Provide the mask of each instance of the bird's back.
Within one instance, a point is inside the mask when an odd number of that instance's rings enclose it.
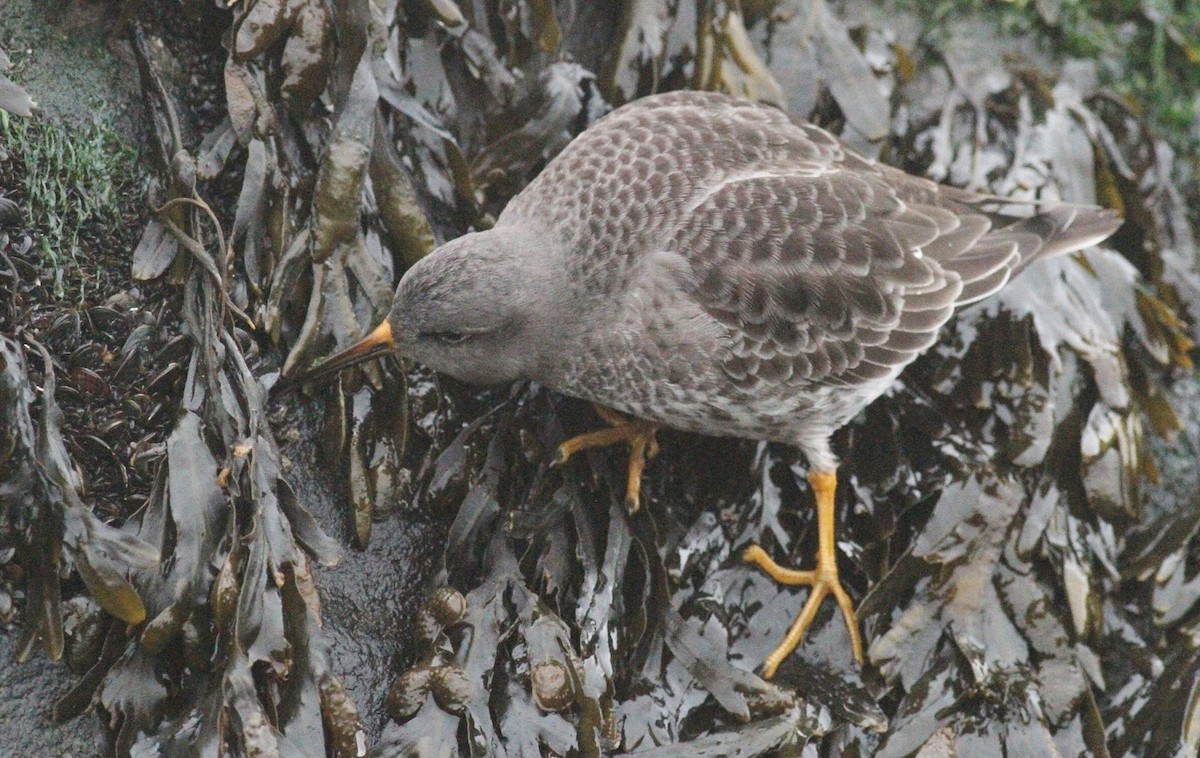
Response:
[[[578,254],[572,261],[584,268],[578,273],[593,274],[617,261],[628,261],[661,245],[688,215],[688,205],[717,177],[736,172],[794,170],[803,163],[818,166],[830,162],[836,143],[827,133],[814,129],[815,142],[780,110],[713,93],[685,91],[642,98],[610,113],[576,138],[506,207],[498,223],[521,223],[530,217],[549,224]]]
[[[670,385],[673,373],[648,366],[608,366],[609,373],[634,372],[638,379],[616,377],[612,395],[641,393],[652,401],[626,409],[646,415],[680,397],[717,393],[710,419],[694,420],[698,410],[692,402],[684,420],[659,412],[659,420],[700,431],[787,438],[809,417],[829,419],[834,429],[874,397],[906,365],[931,344],[956,307],[993,293],[1032,260],[1098,243],[1120,226],[1114,213],[1058,203],[1024,217],[1007,215],[1005,202],[938,184],[862,158],[820,128],[794,121],[777,109],[714,93],[680,92],[644,98],[614,111],[576,139],[507,207],[498,224],[537,222],[548,226],[570,251],[564,266],[593,293],[636,309],[655,299],[682,316],[650,329],[654,355],[675,344],[684,356],[706,351],[709,376],[698,376],[695,365],[682,373],[690,387],[630,387],[630,383]],[[598,338],[591,350],[629,350],[637,329],[620,334],[621,347]],[[575,385],[586,380],[587,361],[573,368]],[[775,407],[783,427],[767,430]],[[731,430],[730,409],[746,411]],[[620,397],[590,397],[620,407]],[[633,314],[644,325],[650,316]]]

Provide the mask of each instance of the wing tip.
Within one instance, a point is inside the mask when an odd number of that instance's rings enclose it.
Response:
[[[1036,248],[1022,251],[1021,268],[1036,260],[1077,251],[1100,243],[1112,236],[1124,224],[1124,218],[1114,209],[1097,206],[1059,203],[1043,209],[1035,215],[1006,227],[1007,232],[1028,232],[1041,239]]]

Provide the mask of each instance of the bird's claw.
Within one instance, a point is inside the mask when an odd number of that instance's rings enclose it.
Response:
[[[554,469],[559,468],[566,464],[571,456],[571,453],[566,449],[565,443],[559,445],[555,453],[555,457],[551,459],[548,465],[550,469]]]
[[[627,493],[624,502],[624,506],[628,515],[635,515],[640,509],[640,495],[636,493]]]
[[[743,560],[755,565],[779,583],[789,585],[809,585],[812,589],[800,613],[791,626],[785,638],[763,663],[764,678],[771,678],[780,664],[797,646],[814,619],[822,601],[829,594],[833,595],[845,619],[850,637],[852,655],[858,664],[864,663],[863,644],[853,603],[841,583],[838,575],[835,547],[835,492],[837,480],[835,471],[812,471],[808,477],[816,498],[818,523],[818,550],[815,570],[805,571],[782,567],[769,557],[761,547],[752,544],[743,554]]]
[[[627,512],[634,515],[640,508],[640,492],[642,475],[647,461],[652,459],[661,451],[656,436],[659,424],[628,418],[613,410],[597,405],[596,412],[610,424],[609,428],[597,430],[572,437],[559,445],[555,459],[550,464],[551,468],[562,466],[576,453],[590,448],[603,447],[623,442],[630,445],[630,455],[628,469],[626,493],[624,503]]]
[[[818,560],[818,569],[809,571],[786,568],[773,561],[759,545],[751,545],[743,554],[743,561],[755,565],[778,583],[788,585],[806,585],[811,587],[811,591],[801,611],[791,626],[785,638],[766,659],[763,664],[763,677],[767,679],[773,677],[778,667],[795,649],[814,620],[822,602],[829,594],[833,595],[845,619],[850,638],[852,656],[858,664],[863,664],[863,647],[856,614],[852,601],[840,582],[835,563]]]

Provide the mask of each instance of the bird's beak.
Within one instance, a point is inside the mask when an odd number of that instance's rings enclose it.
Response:
[[[396,347],[389,321],[385,320],[363,339],[308,371],[293,377],[286,377],[276,384],[274,391],[285,392],[302,384],[325,378],[351,366],[357,365],[376,357],[394,352]]]

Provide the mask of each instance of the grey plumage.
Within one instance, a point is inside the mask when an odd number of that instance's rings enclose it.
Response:
[[[885,389],[902,368],[931,346],[956,308],[994,293],[1031,262],[1101,242],[1121,224],[1112,211],[1062,204],[1040,207],[1028,218],[1013,212],[1031,207],[940,185],[861,157],[816,126],[795,122],[777,109],[714,93],[679,92],[640,99],[607,115],[568,146],[503,212],[494,229],[452,241],[416,265],[403,277],[390,320],[400,350],[447,373],[478,382],[531,378],[560,391],[677,428],[708,434],[770,439],[799,445],[820,470],[835,467],[827,437]]]
[[[884,391],[904,367],[932,345],[956,308],[992,294],[1033,261],[1099,243],[1117,229],[1121,221],[1111,211],[1065,204],[1031,205],[942,186],[858,156],[818,127],[792,121],[779,110],[715,93],[683,92],[645,98],[614,111],[573,141],[507,206],[493,229],[452,240],[411,267],[401,280],[388,318],[361,341],[326,361],[315,374],[327,374],[390,350],[467,381],[494,384],[523,378],[637,417],[633,421],[596,408],[614,428],[577,436],[559,445],[560,463],[582,450],[621,441],[630,445],[625,506],[638,510],[642,469],[657,447],[655,432],[662,425],[707,434],[772,440],[797,445],[807,455],[817,515],[816,568],[800,571],[778,565],[760,545],[749,545],[742,557],[781,583],[812,588],[787,634],[762,665],[768,679],[798,645],[826,597],[834,597],[846,622],[852,655],[861,664],[865,651],[852,600],[840,581],[836,564],[836,462],[829,435]]]

